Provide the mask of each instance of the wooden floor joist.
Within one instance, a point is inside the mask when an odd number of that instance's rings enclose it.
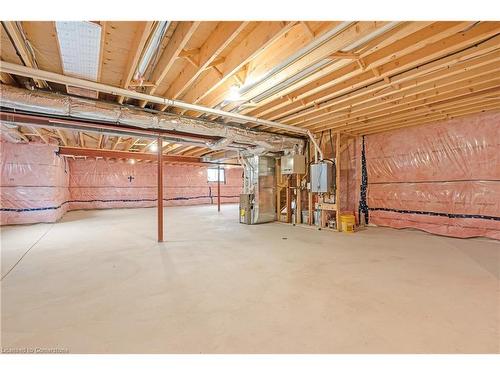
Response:
[[[127,103],[143,107],[148,104],[159,110],[201,116],[201,112],[167,107],[163,98],[155,99],[157,95],[251,116],[309,130],[315,133],[330,129],[355,134],[369,134],[398,126],[414,126],[464,113],[470,114],[495,109],[495,99],[489,98],[487,92],[498,96],[498,80],[500,57],[500,22],[443,21],[393,22],[362,21],[226,22],[186,21],[169,23],[146,72],[147,76],[137,78],[137,71],[158,25],[150,21],[128,23],[96,21],[103,27],[100,43],[98,80],[94,84],[94,89],[100,92],[100,99],[124,102],[127,90],[117,90],[132,88],[137,95],[127,99]],[[34,21],[2,22],[12,39],[2,44],[2,61],[19,65],[20,59],[26,67],[37,67],[50,73],[41,77],[32,77],[39,87],[51,84],[50,77],[62,73],[60,52],[57,46],[57,35],[52,35],[45,24]],[[44,142],[56,141],[65,146],[146,151],[150,144],[139,137],[119,136],[93,138],[84,133],[68,129],[50,135],[45,129],[39,128],[30,139],[40,139]],[[210,152],[209,148],[178,143],[165,145],[164,151],[171,155],[199,157]],[[16,86],[30,77],[19,71],[13,74],[2,71],[1,82]],[[226,100],[234,89],[239,90],[240,100]],[[220,115],[212,112],[204,117],[211,120],[221,120]],[[34,132],[25,126],[19,126],[19,134]],[[270,130],[267,126],[242,124],[260,130]],[[105,91],[104,85],[116,87],[116,91]],[[41,50],[49,52],[42,60],[38,55]],[[26,48],[26,34],[33,49]],[[319,67],[305,73],[305,70],[320,63]],[[67,85],[77,85],[74,77]],[[477,95],[476,99],[468,100],[470,94]],[[274,130],[285,135],[287,130]]]

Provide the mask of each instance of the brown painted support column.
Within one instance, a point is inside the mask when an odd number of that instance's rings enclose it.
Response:
[[[340,233],[341,229],[340,216],[340,173],[341,169],[340,164],[340,157],[341,137],[341,133],[337,131],[336,136],[335,161],[336,171],[336,182],[335,201],[337,210],[336,211],[336,221],[337,229]]]
[[[158,178],[157,184],[158,192],[157,190],[158,214],[158,242],[163,242],[163,173],[162,150],[162,141],[161,137],[158,137],[157,142],[158,149],[157,152],[157,180]]]
[[[217,180],[217,193],[218,199],[217,197],[218,210],[220,213],[221,203],[220,185],[220,167],[218,164],[217,171],[218,169]]]

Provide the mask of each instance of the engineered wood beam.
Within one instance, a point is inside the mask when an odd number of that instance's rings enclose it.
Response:
[[[173,143],[175,144],[171,144],[167,147],[164,147],[163,149],[163,153],[166,154],[168,154],[184,146],[181,144],[177,144]]]
[[[82,132],[78,132],[79,142],[80,147],[86,148],[84,147],[86,147],[84,137],[84,133]]]
[[[313,112],[293,121],[293,124],[308,128],[313,129],[324,123],[335,123],[335,121],[346,121],[352,118],[363,115],[369,115],[384,108],[388,108],[396,104],[415,103],[445,92],[452,92],[453,90],[462,88],[466,85],[473,85],[475,82],[482,81],[482,76],[499,71],[500,56],[499,54],[499,58],[485,65],[472,69],[463,69],[455,70],[456,74],[437,79],[443,75],[439,74],[424,76],[421,84],[414,84],[420,81],[411,82],[397,90],[389,91],[366,100],[356,99],[342,104],[338,104],[334,107],[329,107],[324,109],[324,113],[318,112]]]
[[[9,74],[1,72],[0,75],[0,81],[5,84],[12,85],[16,85],[16,83],[12,76]]]
[[[419,91],[419,87],[434,81],[439,82],[440,78],[445,78],[474,68],[496,60],[500,54],[494,51],[498,43],[500,43],[500,36],[478,46],[474,46],[465,50],[417,67],[391,77],[393,82],[401,85],[400,92],[414,93]],[[337,110],[341,111],[354,105],[364,103],[372,99],[377,98],[381,99],[388,95],[392,95],[392,93],[387,91],[388,86],[382,80],[378,82],[344,94],[339,87],[339,95],[320,104],[318,108],[310,108],[297,114],[289,115],[281,121],[293,126],[315,118],[324,117],[323,113],[329,112],[332,116]]]
[[[132,152],[128,151],[120,151],[101,149],[74,147],[60,147],[59,150],[60,155],[69,156],[99,157],[108,158],[124,159],[147,160],[157,160],[157,154],[155,153]],[[174,156],[162,155],[162,162],[177,162],[198,163],[202,162],[200,158],[184,156]]]
[[[483,97],[490,92],[499,90],[499,86],[494,87],[483,91],[482,96],[472,97],[463,97],[452,102],[438,103],[438,102],[431,104],[431,111],[424,107],[414,109],[384,118],[379,119],[376,121],[366,121],[362,124],[354,124],[344,128],[344,130],[356,134],[362,131],[366,131],[372,128],[384,125],[397,124],[411,121],[415,121],[420,117],[425,117],[439,114],[439,111],[451,111],[470,105],[484,105],[484,103],[492,104],[496,104],[495,100]]]
[[[198,62],[198,66],[186,65],[177,77],[163,94],[164,98],[177,99],[191,86],[206,69],[220,65],[224,63],[226,59],[219,56],[227,47],[241,32],[250,22],[219,22],[210,36],[199,49]],[[167,106],[161,106],[159,110],[163,111],[167,109]]]
[[[359,59],[359,54],[350,52],[346,52],[336,51],[329,55],[329,57],[334,58],[346,59],[355,60]]]
[[[271,104],[278,100],[285,98],[290,102],[294,100],[293,95],[308,85],[319,80],[328,74],[332,74],[336,70],[348,65],[349,61],[345,59],[341,60],[338,59],[327,66],[289,86],[280,91],[269,96],[258,103],[251,108],[244,104],[245,108],[240,108],[239,113],[249,113],[253,111],[259,111],[269,109]],[[356,54],[366,56],[406,36],[416,32],[431,24],[432,22],[420,22],[401,22],[383,33],[377,36],[363,45],[356,48]],[[318,29],[318,38],[322,33]],[[322,87],[318,82],[317,87]]]
[[[147,93],[151,95],[155,94],[157,88],[163,80],[184,48],[198,28],[202,22],[196,21],[195,22],[189,21],[183,21],[178,24],[173,34],[171,39],[167,45],[160,58],[158,63],[153,72],[153,81],[155,86],[148,89]],[[139,105],[144,108],[148,101],[141,101]]]
[[[267,79],[255,85],[244,93],[241,100],[248,100],[264,92],[273,88],[278,84],[285,81],[298,74],[311,65],[330,57],[332,53],[337,52],[350,45],[357,40],[361,38],[366,37],[387,24],[387,22],[381,22],[368,21],[353,23],[338,32],[333,36],[320,45],[299,57],[281,70]],[[338,25],[333,24],[330,29],[324,30],[323,35],[329,31],[336,30]],[[207,101],[207,105],[215,105],[215,101],[211,102]]]
[[[379,78],[374,76],[371,68],[376,67],[382,76],[394,75],[417,66],[423,63],[469,46],[498,32],[498,25],[488,24],[480,25],[463,33],[458,32],[470,23],[464,22],[446,22],[442,24],[432,24],[366,56],[362,56],[368,69],[364,72],[360,71],[358,64],[353,62],[289,94],[296,100],[290,104],[287,100],[278,99],[262,108],[253,109],[250,113],[267,119],[282,118],[292,114],[302,107],[297,104],[303,99],[308,107],[312,107],[314,103],[327,100],[339,94],[339,90],[349,90],[376,82]],[[401,43],[410,44],[404,48]]]
[[[121,137],[117,136],[119,137],[116,137],[113,143],[112,142],[111,150],[116,150],[116,148],[121,141]]]
[[[47,136],[42,133],[41,129],[36,128],[38,127],[31,126],[33,127],[30,127],[37,136],[42,139],[42,140],[45,144],[49,144],[49,138]]]
[[[460,52],[470,47],[473,49],[475,45],[485,43],[491,48],[492,39],[494,39],[500,30],[500,23],[482,23],[463,32],[456,32],[441,40],[428,44],[423,48],[417,51],[385,64],[378,67],[382,75],[395,74],[418,67],[428,61],[439,60],[439,57],[445,57],[455,52]],[[351,91],[357,87],[362,87],[374,82],[378,78],[374,78],[371,72],[366,72],[361,75],[344,80],[338,85],[342,86]],[[314,107],[314,103],[318,101],[326,101],[342,93],[341,89],[329,94],[327,89],[309,96],[306,101],[308,108]],[[282,118],[297,112],[297,110],[291,107],[298,107],[294,102],[293,105],[286,106],[288,110],[281,107],[280,111],[274,110],[275,116],[264,116],[264,118]],[[454,25],[451,29],[455,29],[460,25]],[[368,74],[368,77],[363,77],[363,74]],[[498,43],[493,48],[497,48]],[[371,80],[367,82],[366,79]]]
[[[154,144],[158,142],[155,140],[149,142],[141,148],[140,152],[144,152],[148,149]]]
[[[103,134],[99,134],[99,135],[97,143],[97,148],[100,149],[102,148],[102,141],[104,136]]]
[[[134,147],[139,141],[140,143],[141,138],[139,137],[137,138],[132,138],[128,144],[127,143],[126,150],[129,151],[130,151],[132,147]]]
[[[311,39],[313,39],[315,38],[315,34],[314,32],[306,21],[300,21],[300,23],[303,27],[306,32],[306,33],[310,35]]]
[[[101,31],[100,47],[99,54],[98,67],[97,82],[101,82],[102,71],[104,62],[104,54],[106,39],[106,35],[107,23],[106,21],[100,21]]]
[[[446,120],[457,118],[467,117],[476,114],[490,112],[496,112],[500,110],[498,103],[497,103],[486,106],[482,105],[477,107],[459,108],[441,115],[428,116],[423,118],[420,118],[412,122],[410,122],[388,125],[383,125],[371,129],[360,131],[358,135],[367,135],[372,134],[414,126],[420,126],[428,124],[437,123]]]
[[[282,35],[288,31],[294,24],[271,21],[267,22],[259,22],[255,28],[236,46],[226,55],[222,68],[217,72],[213,69],[207,70],[205,74],[198,80],[191,87],[182,99],[190,103],[201,103],[211,93],[224,83],[228,79],[242,69],[245,65]]]
[[[471,81],[471,86],[459,85],[460,88],[453,87],[452,91],[446,91],[432,95],[427,98],[414,101],[415,102],[397,104],[380,109],[375,112],[363,115],[359,114],[351,119],[347,119],[329,123],[321,126],[312,127],[312,130],[317,131],[340,128],[343,129],[349,129],[357,124],[361,126],[369,122],[372,122],[389,117],[396,118],[398,113],[404,113],[408,111],[415,111],[422,107],[428,106],[444,100],[453,100],[465,96],[477,95],[480,92],[496,87],[500,84],[499,74],[500,69],[495,73],[485,75]]]
[[[58,128],[56,128],[57,134],[58,134],[61,141],[64,146],[68,146],[68,141],[66,136],[63,130]]]
[[[125,75],[123,78],[121,87],[128,89],[131,83],[138,66],[141,57],[153,27],[154,23],[153,21],[146,21],[140,23],[136,29],[134,41],[130,50],[129,54],[127,58],[127,65],[125,69]],[[121,105],[124,100],[123,96],[118,96],[118,101]]]
[[[22,27],[20,21],[1,21],[4,28],[9,36],[9,38],[19,57],[24,65],[30,67],[34,68],[38,68],[35,57],[27,46],[27,42],[20,27]],[[48,84],[44,81],[39,79],[34,79],[36,86],[42,88],[48,88]],[[4,79],[2,75],[2,80]]]

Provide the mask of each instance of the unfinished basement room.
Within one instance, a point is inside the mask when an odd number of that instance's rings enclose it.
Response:
[[[398,353],[500,353],[500,21],[319,21],[309,20],[187,21],[1,21],[1,345],[3,353],[139,353],[161,354]]]

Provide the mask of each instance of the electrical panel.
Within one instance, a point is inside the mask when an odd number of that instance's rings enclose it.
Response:
[[[305,155],[286,155],[281,157],[281,175],[298,174],[305,174],[306,170],[305,161]]]
[[[333,190],[334,171],[333,164],[325,162],[320,162],[315,164],[311,164],[310,169],[310,184],[311,192],[320,193],[327,193]]]

